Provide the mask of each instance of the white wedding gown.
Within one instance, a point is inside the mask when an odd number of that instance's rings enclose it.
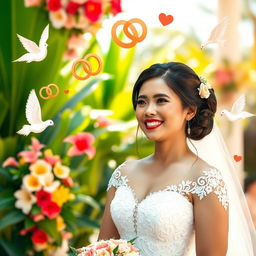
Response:
[[[134,244],[140,251],[141,256],[188,256],[196,255],[195,250],[194,227],[193,205],[186,196],[186,193],[196,193],[201,200],[211,192],[216,194],[221,204],[227,209],[228,205],[227,191],[220,172],[216,168],[212,167],[208,169],[195,181],[184,180],[179,185],[170,185],[159,191],[153,192],[148,195],[140,202],[138,200],[134,191],[130,186],[127,176],[122,176],[121,169],[125,162],[115,169],[109,181],[107,191],[112,186],[117,188],[113,199],[110,205],[110,210],[112,218],[122,239],[130,240],[137,237]]]

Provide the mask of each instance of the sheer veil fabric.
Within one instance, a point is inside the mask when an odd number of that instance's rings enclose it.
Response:
[[[247,204],[240,181],[239,180],[231,155],[228,150],[220,130],[215,121],[213,128],[210,134],[206,136],[202,139],[197,141],[193,140],[187,138],[187,143],[191,151],[192,151],[209,164],[217,168],[221,173],[226,184],[229,201],[229,228],[228,251],[227,256],[240,256],[244,255],[249,256],[256,256],[256,234],[255,230]],[[194,250],[187,255],[190,256],[194,256]],[[190,141],[193,143],[196,148],[196,150],[190,142]]]

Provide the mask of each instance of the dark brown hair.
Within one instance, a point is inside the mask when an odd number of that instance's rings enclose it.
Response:
[[[217,102],[214,91],[213,89],[210,89],[210,95],[207,99],[199,97],[199,92],[197,88],[199,88],[201,81],[197,74],[189,67],[183,63],[177,62],[168,62],[170,63],[159,64],[155,64],[144,70],[139,76],[134,86],[132,96],[132,102],[135,111],[137,104],[137,99],[141,87],[144,82],[152,78],[161,77],[166,83],[177,95],[180,98],[183,108],[190,107],[196,110],[196,115],[189,121],[190,129],[191,129],[190,136],[187,132],[188,121],[186,124],[185,131],[187,137],[195,140],[199,140],[210,133],[212,131],[213,125],[214,120],[213,120],[217,107]]]

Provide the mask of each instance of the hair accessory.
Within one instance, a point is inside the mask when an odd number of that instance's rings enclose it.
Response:
[[[199,90],[199,96],[202,98],[206,98],[206,99],[210,96],[210,92],[209,89],[212,89],[211,85],[209,85],[205,79],[201,77],[200,78],[201,83],[200,85],[197,89]]]

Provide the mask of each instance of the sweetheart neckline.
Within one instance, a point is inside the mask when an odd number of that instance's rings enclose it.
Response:
[[[167,189],[171,187],[170,185],[165,186],[165,188],[155,191],[153,191],[147,194],[143,199],[139,201],[137,196],[134,190],[130,185],[126,183],[122,186],[128,188],[131,193],[136,204],[137,205],[139,206],[140,205],[149,198],[155,194],[161,193],[164,192],[172,192],[178,194],[182,197],[190,204],[193,206],[193,204],[187,197],[176,191],[170,190]],[[176,184],[175,186],[177,186]],[[121,185],[120,187],[122,187]]]

